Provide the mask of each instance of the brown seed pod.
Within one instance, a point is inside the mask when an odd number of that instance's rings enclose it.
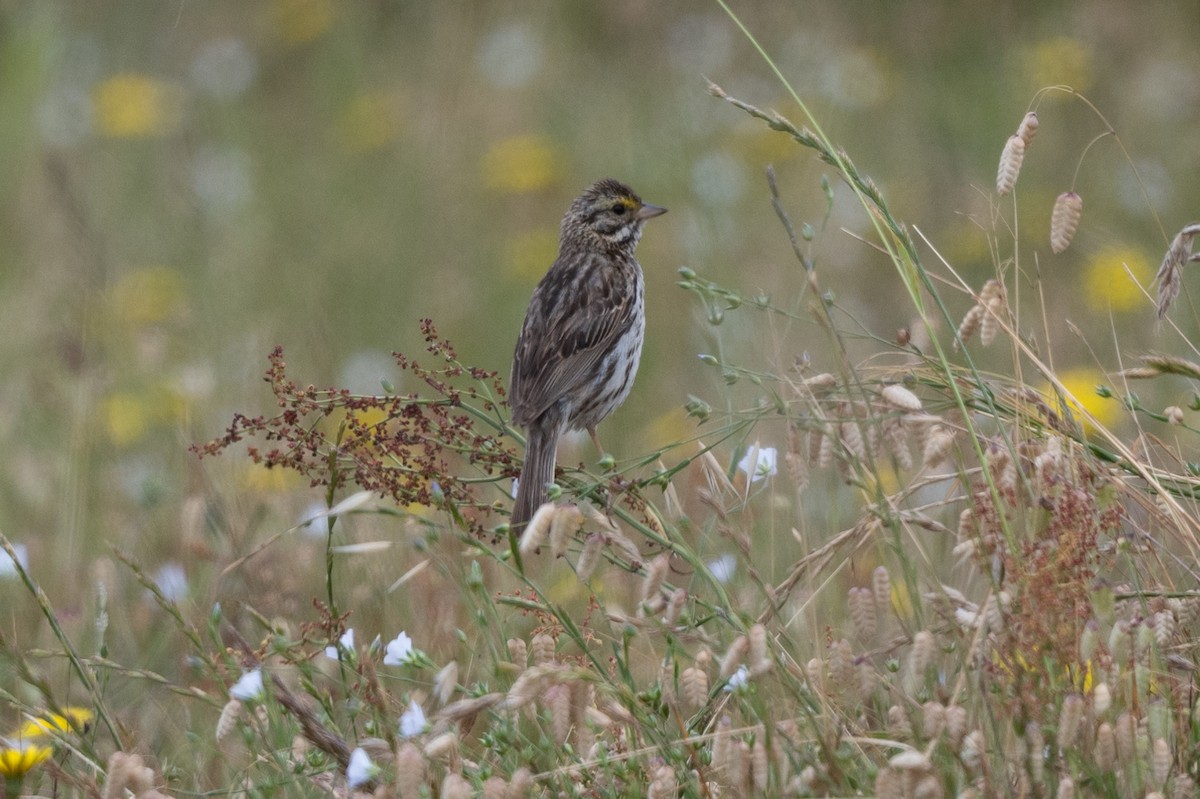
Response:
[[[1026,143],[1018,134],[1010,136],[1002,152],[997,173],[996,184],[997,193],[1003,196],[1009,194],[1013,189],[1017,180],[1025,152]]]
[[[1057,254],[1067,250],[1077,230],[1081,215],[1083,203],[1081,198],[1076,192],[1064,192],[1057,197],[1052,213],[1050,239],[1052,251]]]

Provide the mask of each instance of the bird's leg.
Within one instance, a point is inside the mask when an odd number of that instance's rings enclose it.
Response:
[[[594,427],[588,426],[587,431],[597,450],[601,460],[605,457],[606,453],[599,440]]]

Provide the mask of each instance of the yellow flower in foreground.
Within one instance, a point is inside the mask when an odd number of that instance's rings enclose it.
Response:
[[[28,744],[23,746],[6,746],[0,747],[0,775],[8,779],[21,778],[33,768],[50,757],[52,753],[51,747],[34,744]]]
[[[116,138],[130,138],[155,136],[169,131],[175,124],[178,118],[174,94],[168,84],[145,75],[127,73],[116,75],[98,84],[94,91],[94,98],[96,117],[100,131],[105,135]]]
[[[562,158],[556,146],[546,136],[532,134],[513,137],[499,141],[491,146],[483,158],[482,168],[484,183],[487,188],[505,192],[518,193],[531,192],[551,185],[561,179],[563,173]]]
[[[1094,417],[1099,424],[1107,428],[1116,423],[1121,416],[1121,406],[1119,401],[1114,398],[1103,398],[1096,393],[1096,387],[1105,383],[1104,374],[1097,370],[1088,368],[1079,368],[1065,371],[1057,376],[1068,394],[1065,398],[1072,413],[1077,415],[1081,409]],[[1085,430],[1092,430],[1091,426],[1085,422]],[[1055,393],[1049,392],[1052,399]]]
[[[1141,253],[1127,249],[1109,248],[1098,253],[1089,260],[1085,269],[1084,284],[1085,297],[1090,308],[1104,313],[1110,309],[1115,312],[1136,310],[1148,301],[1139,285],[1148,285],[1152,277],[1152,271],[1149,262]]]
[[[26,739],[44,736],[52,732],[84,731],[94,717],[92,711],[86,708],[78,707],[65,707],[62,714],[49,712],[42,716],[28,719],[23,723],[15,737]]]

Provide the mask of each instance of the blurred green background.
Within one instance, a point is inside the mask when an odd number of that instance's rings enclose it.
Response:
[[[748,294],[763,291],[786,305],[801,289],[799,268],[770,206],[763,168],[775,164],[784,200],[797,223],[822,221],[824,167],[810,153],[705,93],[707,79],[739,98],[805,121],[762,59],[717,5],[703,2],[336,2],[332,0],[79,2],[0,3],[0,308],[6,333],[0,343],[0,523],[65,616],[83,618],[98,582],[114,590],[107,542],[136,553],[150,573],[203,608],[224,590],[199,583],[199,564],[242,553],[260,538],[255,503],[293,485],[232,459],[198,462],[186,446],[219,435],[234,412],[271,413],[274,405],[261,377],[270,347],[283,344],[295,380],[368,392],[399,378],[388,353],[421,351],[417,319],[431,316],[465,363],[506,371],[527,298],[555,254],[558,219],[578,191],[599,176],[620,177],[671,214],[650,224],[639,252],[648,280],[648,344],[641,375],[628,405],[600,430],[607,447],[626,458],[677,439],[692,428],[681,407],[689,392],[717,400],[725,388],[694,356],[718,346],[756,368],[783,368],[825,337],[800,327],[785,337],[757,316],[730,314],[718,329],[674,282],[683,264]],[[1027,156],[1017,191],[1022,280],[1041,279],[1047,323],[1032,292],[1021,321],[1085,388],[1140,351],[1175,348],[1125,270],[1148,282],[1171,235],[1200,214],[1200,9],[1195,2],[1114,2],[1073,3],[839,2],[733,2],[828,133],[879,184],[899,217],[922,232],[976,289],[1013,253],[1013,199],[994,196],[995,169],[1001,149],[1042,86],[1065,83],[1087,94],[1117,130],[1142,182],[1110,136],[1079,156],[1105,125],[1085,104],[1059,93],[1039,104],[1041,131]],[[871,235],[864,213],[837,184],[835,208],[813,249],[823,285],[835,293],[841,317],[888,341],[912,314],[890,263],[852,234]],[[1081,230],[1066,254],[1050,254],[1047,231],[1054,197],[1073,186],[1085,199]],[[13,609],[4,629],[17,642],[38,637]],[[1198,331],[1187,295],[1173,315],[1187,334]],[[970,301],[949,291],[953,313],[966,311]]]

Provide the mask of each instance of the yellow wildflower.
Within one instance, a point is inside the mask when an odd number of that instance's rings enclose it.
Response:
[[[522,193],[540,190],[561,180],[564,169],[559,149],[546,137],[535,133],[504,139],[492,145],[484,156],[482,166],[484,183],[487,188],[503,192]]]
[[[28,718],[17,732],[16,737],[26,739],[44,736],[52,732],[84,731],[94,717],[92,711],[86,708],[72,706],[64,708],[62,714],[50,712],[38,717]]]
[[[1146,296],[1140,286],[1148,285],[1153,273],[1147,259],[1139,252],[1127,249],[1107,248],[1090,258],[1085,268],[1084,291],[1088,306],[1094,310],[1105,312],[1110,309],[1115,312],[1138,310]]]
[[[21,778],[33,768],[48,759],[52,753],[51,747],[34,744],[11,746],[7,745],[0,747],[0,775],[10,780]]]
[[[99,130],[106,136],[117,138],[149,137],[165,133],[174,127],[178,120],[177,98],[168,84],[145,75],[130,73],[124,73],[113,76],[97,85],[94,91],[95,112]]]
[[[1100,425],[1109,428],[1119,420],[1121,413],[1120,403],[1114,398],[1105,398],[1097,394],[1096,387],[1105,383],[1104,375],[1100,371],[1089,368],[1076,368],[1057,375],[1066,391],[1065,399],[1072,414],[1078,414],[1080,410],[1088,412]],[[1085,430],[1092,430],[1090,423],[1084,422]]]

